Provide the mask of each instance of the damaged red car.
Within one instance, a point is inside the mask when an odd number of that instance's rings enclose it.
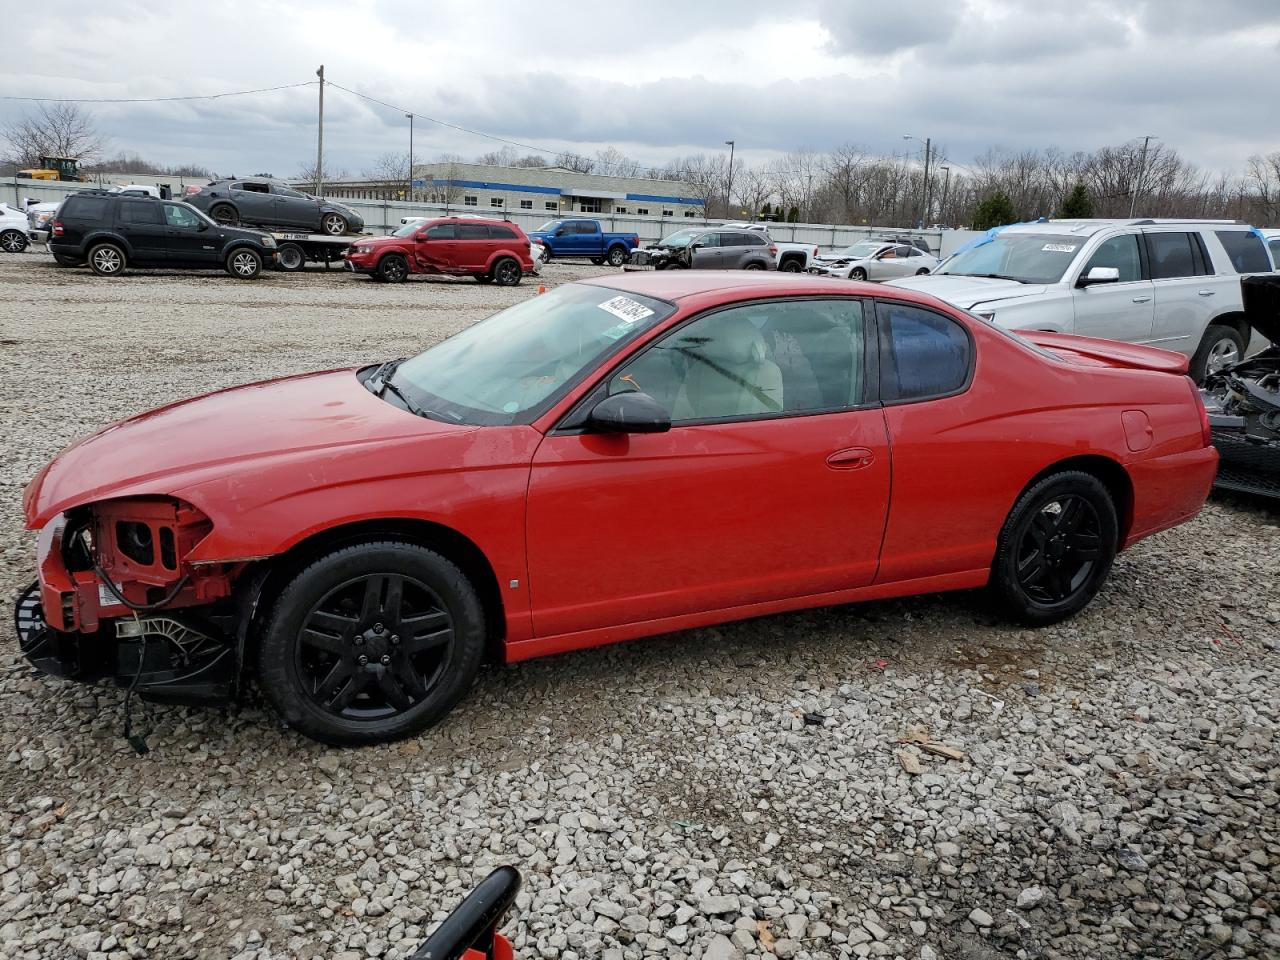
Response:
[[[289,725],[324,742],[359,745],[412,734],[440,720],[465,693],[485,659],[511,661],[780,611],[921,593],[985,587],[1012,619],[1035,626],[1073,616],[1099,592],[1118,550],[1198,514],[1217,467],[1204,408],[1181,355],[1147,347],[1057,334],[1012,334],[921,293],[793,275],[687,272],[595,278],[533,297],[411,358],[236,387],[129,418],[71,447],[37,474],[24,494],[26,524],[39,532],[38,581],[17,603],[21,650],[43,672],[82,681],[113,681],[146,697],[185,701],[227,698],[254,681]]]

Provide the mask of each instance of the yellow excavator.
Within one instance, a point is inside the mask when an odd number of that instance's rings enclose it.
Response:
[[[78,158],[72,158],[48,156],[41,156],[40,160],[41,168],[19,170],[18,175],[25,178],[48,181],[66,181],[81,182],[86,179],[78,174]]]

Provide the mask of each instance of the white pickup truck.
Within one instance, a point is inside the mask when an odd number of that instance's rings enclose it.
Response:
[[[743,229],[764,234],[778,250],[776,257],[777,270],[785,272],[805,272],[818,253],[818,248],[815,244],[779,241],[769,236],[768,223],[729,222],[719,225],[728,228]]]

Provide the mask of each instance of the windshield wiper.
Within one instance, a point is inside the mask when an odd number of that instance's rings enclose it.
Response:
[[[367,388],[380,398],[389,391],[402,402],[407,411],[416,415],[429,418],[428,414],[409,398],[392,380],[395,371],[405,358],[400,358],[383,362],[365,382]]]
[[[1027,284],[1029,281],[1015,277],[993,273],[987,273],[967,274],[951,274],[949,275],[984,278],[1007,280],[1023,284]]]

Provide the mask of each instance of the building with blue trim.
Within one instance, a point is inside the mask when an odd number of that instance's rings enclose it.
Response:
[[[573,214],[624,214],[661,217],[703,217],[705,201],[694,196],[688,184],[658,179],[584,174],[561,167],[527,168],[456,162],[415,164],[411,197],[404,181],[346,181],[324,184],[327,197],[355,199],[402,199],[447,206],[478,213],[505,214],[516,212],[534,213],[550,217]]]

